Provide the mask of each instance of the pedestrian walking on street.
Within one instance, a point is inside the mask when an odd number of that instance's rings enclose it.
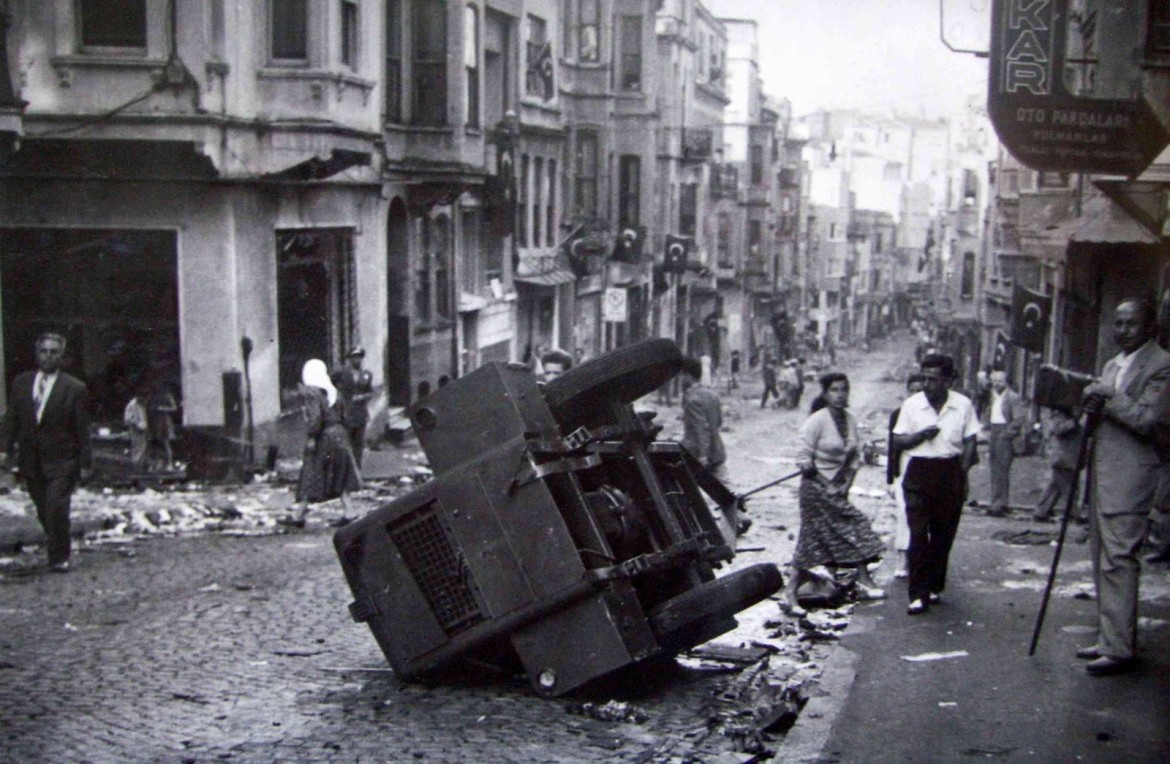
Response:
[[[348,494],[362,488],[360,475],[338,405],[339,393],[332,383],[324,362],[318,359],[311,359],[305,363],[302,373],[302,403],[306,426],[306,439],[303,462],[297,486],[295,499],[300,509],[299,516],[284,518],[281,524],[304,527],[309,505],[337,498],[341,499],[347,516],[351,510]]]
[[[726,453],[720,433],[722,422],[721,402],[716,392],[702,383],[702,362],[694,357],[684,359],[681,383],[683,391],[682,403],[684,430],[681,445],[716,477],[726,481]]]
[[[806,362],[803,357],[798,357],[794,365],[795,379],[795,386],[790,394],[790,407],[794,409],[799,408],[805,387],[805,366]]]
[[[775,398],[777,404],[781,399],[780,392],[777,387],[777,376],[774,364],[770,356],[765,356],[762,366],[762,374],[764,385],[764,390],[760,405],[761,409],[766,407],[770,397]]]
[[[924,379],[923,391],[910,397],[903,403],[893,430],[895,444],[902,452],[905,465],[902,487],[910,531],[908,613],[914,615],[925,613],[930,604],[940,602],[945,586],[950,551],[957,531],[968,488],[968,470],[976,461],[976,439],[980,426],[971,401],[965,396],[949,389],[955,377],[954,359],[942,354],[928,354],[922,358],[920,369]]]
[[[61,369],[67,344],[65,336],[55,333],[43,333],[35,342],[38,371],[18,374],[12,383],[8,408],[0,433],[0,468],[7,467],[11,451],[16,448],[16,465],[36,508],[38,519],[48,539],[48,562],[51,571],[64,573],[71,569],[71,496],[79,480],[89,479],[91,464],[91,449],[89,437],[90,415],[88,391],[85,384]]]
[[[789,613],[799,615],[805,613],[798,603],[798,589],[814,567],[855,568],[859,598],[868,600],[885,598],[886,594],[872,579],[867,566],[880,560],[884,551],[884,544],[865,516],[849,502],[848,494],[861,463],[859,438],[856,418],[848,411],[849,381],[844,373],[832,372],[820,377],[824,406],[813,412],[801,427],[797,465],[803,473],[799,491],[800,529],[792,564],[793,572],[785,593]]]
[[[178,410],[177,402],[165,383],[157,382],[148,398],[147,407],[147,419],[149,435],[149,448],[162,451],[161,469],[165,471],[174,468],[174,457],[172,444],[176,438],[176,430],[173,417]]]
[[[888,428],[887,461],[887,481],[888,491],[896,502],[895,521],[895,534],[894,545],[899,557],[899,566],[895,574],[896,579],[908,577],[910,532],[906,512],[906,507],[900,479],[903,471],[901,450],[895,445],[893,431],[898,419],[900,407],[894,409],[890,414]],[[914,373],[908,376],[906,385],[907,397],[919,393],[923,389],[924,379],[922,373]]]
[[[373,396],[372,374],[363,368],[365,353],[363,347],[354,347],[348,352],[346,365],[333,374],[333,381],[340,395],[342,416],[356,464],[360,471],[364,450],[366,429],[369,421],[368,403]]]
[[[1033,516],[1034,520],[1042,522],[1050,521],[1056,513],[1063,511],[1067,497],[1073,488],[1076,478],[1076,469],[1081,428],[1072,410],[1065,407],[1052,408],[1049,418],[1047,454],[1050,467],[1050,478],[1047,486],[1038,503]]]
[[[1023,431],[1025,419],[1025,405],[1019,395],[1008,385],[1006,373],[999,369],[990,374],[991,395],[988,411],[989,438],[988,443],[991,495],[989,503],[988,516],[1005,517],[1009,514],[1010,494],[1010,473],[1015,454],[1015,441]]]
[[[143,394],[136,394],[128,402],[123,412],[123,423],[126,428],[130,443],[129,460],[134,469],[141,471],[145,466],[149,443],[148,416]]]
[[[1157,316],[1152,301],[1126,298],[1115,309],[1114,338],[1121,352],[1105,364],[1100,380],[1085,389],[1085,410],[1096,422],[1093,453],[1089,463],[1091,484],[1090,551],[1093,560],[1098,606],[1098,635],[1096,643],[1077,652],[1079,658],[1093,659],[1085,668],[1094,675],[1110,675],[1132,670],[1136,664],[1139,564],[1137,557],[1168,456],[1166,433],[1170,426],[1170,354],[1156,344]]]

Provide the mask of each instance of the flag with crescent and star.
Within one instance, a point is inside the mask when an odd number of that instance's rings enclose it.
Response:
[[[1011,339],[1013,344],[1030,351],[1040,353],[1044,350],[1052,304],[1051,297],[1028,289],[1016,283],[1013,289],[1012,308],[1012,328]]]
[[[682,273],[686,270],[691,242],[690,237],[681,237],[667,234],[665,238],[665,256],[663,266],[663,270],[668,273]]]
[[[626,226],[618,233],[610,258],[612,260],[633,264],[639,264],[642,260],[645,228],[640,226]]]
[[[996,330],[993,350],[992,365],[993,370],[1005,370],[1009,364],[1011,349],[1011,345],[1008,337],[1001,331]]]

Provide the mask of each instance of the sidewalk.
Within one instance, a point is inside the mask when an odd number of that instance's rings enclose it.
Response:
[[[1071,526],[1036,656],[1028,658],[1027,651],[1053,551],[1052,545],[1008,545],[1002,538],[1024,531],[1055,536],[1057,527],[1012,518],[995,519],[966,510],[951,563],[946,600],[923,616],[906,616],[905,582],[889,580],[890,600],[859,608],[839,648],[827,665],[820,685],[825,695],[810,700],[783,744],[776,762],[945,762],[990,759],[1007,762],[1170,762],[1170,571],[1165,564],[1145,567],[1141,585],[1139,640],[1142,664],[1134,674],[1111,677],[1090,677],[1073,652],[1094,640],[1095,606],[1087,544],[1075,543],[1081,529]]]
[[[221,532],[251,535],[282,531],[276,520],[288,512],[295,491],[296,469],[280,469],[278,473],[259,477],[255,482],[244,484],[212,484],[188,481],[161,488],[113,488],[97,484],[79,488],[74,494],[71,518],[74,539],[120,539],[140,536],[177,535],[204,532]],[[353,496],[356,512],[363,512],[406,491],[430,474],[418,443],[399,448],[385,442],[375,450],[367,449],[363,459],[363,475],[367,488]],[[44,545],[45,538],[28,495],[6,473],[0,477],[0,569],[4,558],[32,545]],[[315,505],[309,523],[340,523],[345,513],[339,501]]]

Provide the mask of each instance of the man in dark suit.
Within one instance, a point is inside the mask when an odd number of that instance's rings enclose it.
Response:
[[[43,333],[35,344],[38,371],[22,373],[16,377],[10,390],[8,410],[0,434],[0,467],[6,466],[13,446],[17,449],[16,466],[37,509],[38,519],[48,538],[48,561],[51,570],[64,573],[71,568],[70,509],[71,495],[79,479],[89,478],[91,460],[89,433],[90,418],[87,387],[83,382],[61,370],[67,339],[56,333]]]
[[[369,419],[368,404],[373,395],[371,373],[363,368],[365,353],[362,347],[353,347],[347,355],[347,365],[335,373],[332,380],[340,394],[342,418],[349,437],[356,464],[361,468],[367,424]]]

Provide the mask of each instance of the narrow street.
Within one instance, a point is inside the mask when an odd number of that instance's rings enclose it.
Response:
[[[247,535],[202,532],[133,540],[132,533],[82,547],[76,571],[66,577],[6,564],[0,618],[0,716],[4,717],[0,759],[19,761],[371,761],[496,762],[713,761],[721,754],[748,748],[765,755],[782,744],[782,731],[761,738],[752,716],[753,704],[775,702],[790,688],[807,696],[833,643],[806,639],[770,600],[742,613],[738,630],[717,640],[724,646],[766,645],[773,655],[744,665],[693,657],[643,666],[589,691],[557,700],[540,700],[519,678],[469,675],[454,683],[426,686],[396,681],[366,627],[351,622],[346,609],[350,596],[332,549],[326,512],[302,532]],[[792,471],[796,432],[804,412],[758,407],[759,380],[748,379],[738,396],[724,396],[732,487],[742,491]],[[734,565],[766,561],[786,562],[793,547],[798,517],[793,483],[784,484],[748,500],[754,524]],[[883,379],[906,348],[876,349],[863,364],[844,362],[854,378],[854,409],[863,423],[881,421],[901,385]],[[864,468],[858,480],[857,502],[887,531],[893,526],[886,501],[878,497],[884,478],[881,468]],[[590,710],[612,701],[629,705],[609,707],[637,721],[613,721]],[[659,412],[669,438],[680,429],[677,405]],[[288,503],[284,488],[261,487],[276,513]]]

